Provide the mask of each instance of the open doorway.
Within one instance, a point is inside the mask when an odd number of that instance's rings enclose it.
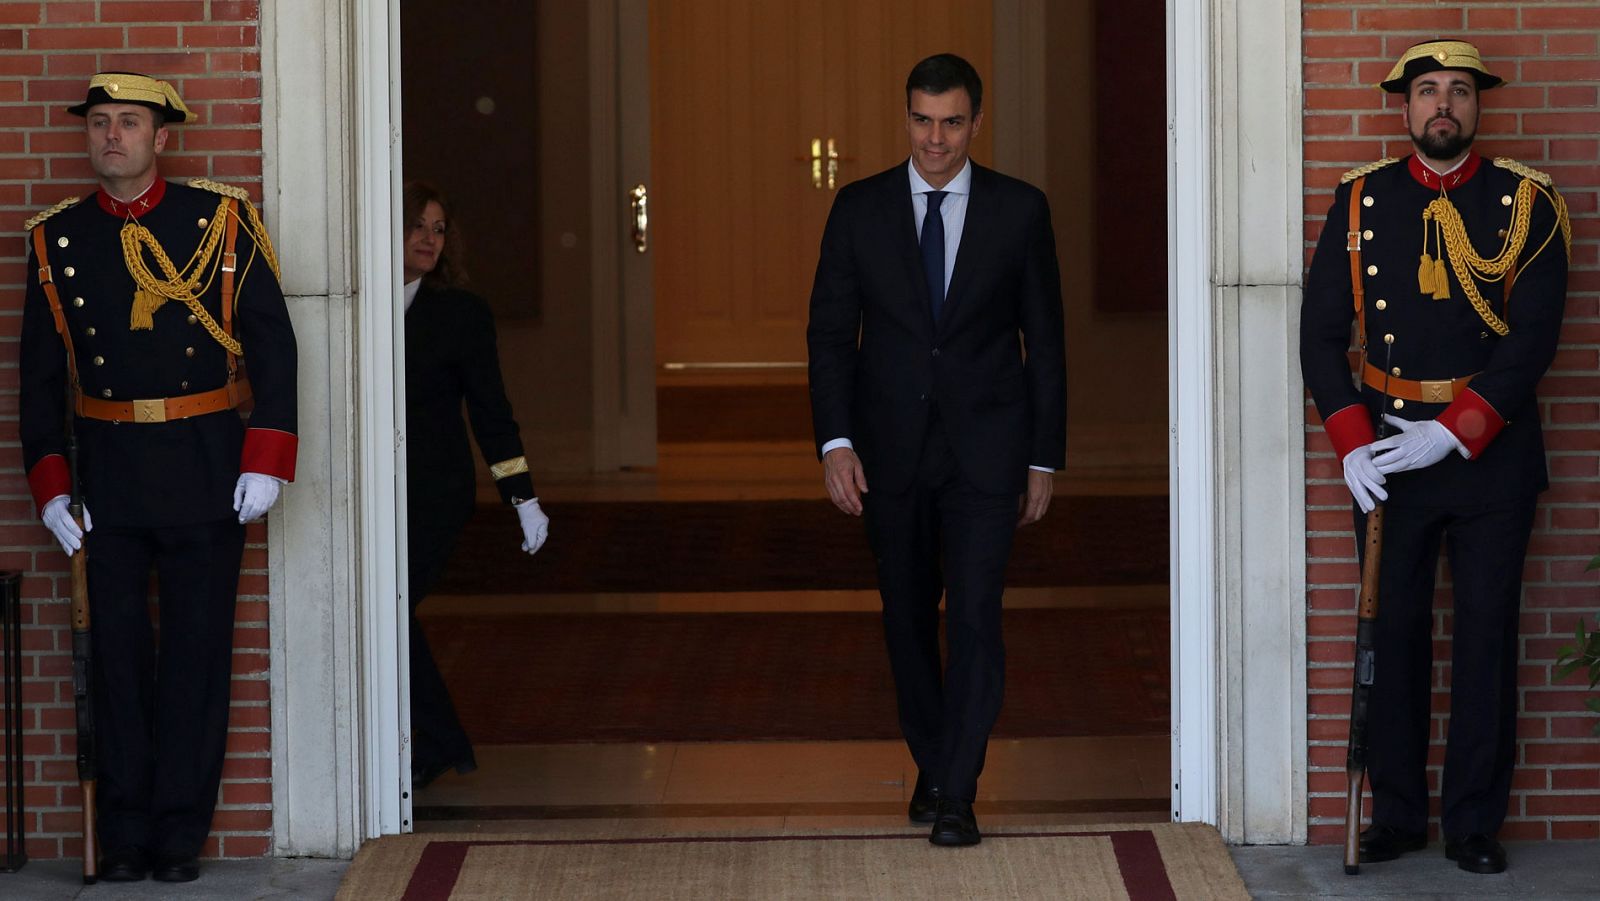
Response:
[[[828,517],[810,437],[803,368],[805,300],[829,188],[894,164],[903,72],[924,52],[957,48],[988,77],[996,64],[995,34],[1023,31],[993,20],[952,26],[973,48],[921,44],[877,4],[835,4],[858,56],[875,55],[871,64],[815,66],[819,47],[794,27],[785,46],[754,43],[748,4],[650,3],[644,28],[652,48],[649,87],[619,83],[650,111],[655,334],[656,463],[613,472],[594,467],[597,393],[590,305],[608,303],[589,267],[589,242],[630,239],[597,229],[587,180],[590,17],[561,3],[495,4],[464,18],[443,3],[403,4],[406,176],[428,176],[456,199],[473,245],[473,278],[495,308],[505,378],[527,442],[529,462],[553,520],[551,545],[531,562],[514,557],[514,526],[481,473],[483,508],[422,617],[485,766],[470,778],[445,777],[416,797],[418,829],[563,817],[878,816],[903,808],[909,758],[897,741],[883,649],[874,639],[876,599],[860,523]],[[1050,519],[1019,539],[1007,628],[1013,668],[979,803],[1011,816],[1167,818],[1170,786],[1167,670],[1165,144],[1161,103],[1122,105],[1131,83],[1114,50],[1130,43],[1115,30],[1159,20],[1162,5],[1081,1],[1041,6],[1033,59],[1020,67],[1044,102],[1033,123],[990,118],[991,141],[1012,143],[1052,201],[1069,318],[1069,460]],[[671,14],[693,8],[696,18],[721,13],[722,50],[685,56],[686,84],[727,84],[730,57],[852,99],[841,124],[795,125],[802,133],[759,143],[773,170],[799,176],[777,244],[785,258],[744,266],[754,251],[719,245],[737,281],[683,291],[671,264],[704,272],[707,228],[677,222],[668,166],[681,151],[682,183],[753,193],[768,167],[751,166],[748,187],[733,183],[721,139],[761,124],[717,112],[708,92],[675,91],[657,56],[675,36],[708,32]],[[659,119],[710,112],[697,140],[657,138]],[[726,225],[726,241],[770,230],[760,218]],[[846,137],[850,118],[882,126],[877,139]],[[752,95],[808,96],[757,81]],[[728,324],[721,343],[696,347],[718,321]],[[811,137],[817,138],[822,187],[812,178]],[[1148,98],[1163,97],[1162,69],[1154,67]],[[770,4],[810,16],[816,4]],[[701,190],[713,213],[725,194]],[[817,565],[853,553],[852,565]]]

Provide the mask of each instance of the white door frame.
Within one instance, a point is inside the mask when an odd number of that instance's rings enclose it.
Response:
[[[1242,433],[1302,422],[1299,383],[1288,384],[1300,278],[1299,110],[1299,3],[1274,0],[1169,0],[1167,28],[1169,157],[1169,347],[1172,502],[1174,819],[1219,823],[1230,841],[1304,840],[1303,509],[1303,470],[1298,433],[1265,448],[1243,445]],[[315,40],[351,49],[352,58],[326,60],[321,73],[330,119],[345,109],[347,130],[326,140],[324,209],[357,235],[349,299],[356,385],[343,395],[334,385],[319,408],[358,448],[343,459],[354,471],[341,486],[338,440],[330,451],[334,501],[354,511],[354,562],[326,561],[313,571],[333,578],[345,566],[359,621],[357,641],[331,641],[314,691],[274,701],[275,806],[280,833],[314,812],[285,809],[279,798],[299,798],[301,808],[314,807],[305,775],[288,765],[337,738],[341,726],[299,731],[302,714],[357,709],[360,748],[322,805],[330,810],[351,802],[363,838],[410,828],[404,742],[404,618],[398,617],[404,536],[395,527],[404,497],[396,412],[404,399],[394,374],[403,354],[393,291],[398,169],[398,0],[329,0],[311,26],[288,26],[274,41]],[[613,26],[590,41],[594,72],[616,71],[615,25],[619,0],[593,0],[590,21]],[[297,597],[284,572],[300,575],[312,552],[292,546],[274,565],[273,609]],[[596,164],[597,211],[621,195],[623,173],[602,153]],[[347,840],[280,841],[278,853],[350,853]],[[268,180],[268,191],[290,189],[312,164],[303,153]],[[293,639],[274,618],[274,686]],[[1264,379],[1252,369],[1258,356],[1237,353],[1246,339],[1267,348]],[[1275,492],[1283,508],[1244,516],[1247,503]],[[345,263],[330,220],[330,240],[314,261]],[[281,28],[304,3],[264,4]],[[619,215],[596,216],[596,231],[622,240]],[[275,108],[281,122],[303,115],[301,94]],[[1277,534],[1271,553],[1257,554],[1253,538]],[[1243,209],[1284,211],[1252,224]],[[1271,96],[1264,114],[1252,114],[1257,93]],[[1286,772],[1259,781],[1255,763]],[[596,285],[615,284],[615,269],[596,275]],[[358,406],[353,424],[340,404],[349,398]],[[295,54],[280,51],[270,64],[281,66]],[[595,84],[615,93],[614,75]]]

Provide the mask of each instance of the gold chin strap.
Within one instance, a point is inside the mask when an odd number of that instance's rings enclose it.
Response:
[[[1500,252],[1493,258],[1485,259],[1476,252],[1459,212],[1443,193],[1428,205],[1423,214],[1425,235],[1424,252],[1419,269],[1419,290],[1438,299],[1449,299],[1449,280],[1444,269],[1445,257],[1477,314],[1497,335],[1504,336],[1510,333],[1510,326],[1494,313],[1479,287],[1479,283],[1492,283],[1505,278],[1515,268],[1529,237],[1534,192],[1544,193],[1556,210],[1559,228],[1570,247],[1570,222],[1565,205],[1559,194],[1547,190],[1531,179],[1525,177],[1519,184],[1514,200],[1512,224]],[[1427,253],[1426,231],[1431,222],[1434,228],[1439,258],[1435,261]],[[1523,268],[1547,246],[1555,233],[1555,229],[1523,264]]]

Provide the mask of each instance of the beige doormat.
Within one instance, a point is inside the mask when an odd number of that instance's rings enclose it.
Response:
[[[977,848],[949,849],[929,845],[925,830],[840,829],[768,834],[650,834],[646,828],[618,827],[600,831],[570,823],[557,834],[421,834],[385,837],[364,845],[343,880],[337,901],[510,901],[514,899],[621,899],[922,898],[1070,898],[1141,901],[1160,899],[1249,899],[1243,883],[1216,829],[1201,824],[1153,824],[992,829]]]

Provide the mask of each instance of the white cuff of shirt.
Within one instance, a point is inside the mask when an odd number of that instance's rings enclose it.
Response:
[[[821,448],[821,455],[826,456],[831,450],[839,448],[848,448],[853,450],[853,442],[847,438],[835,438],[823,444]]]
[[[1055,471],[1054,469],[1045,467],[1030,465],[1029,470],[1053,474]]]

